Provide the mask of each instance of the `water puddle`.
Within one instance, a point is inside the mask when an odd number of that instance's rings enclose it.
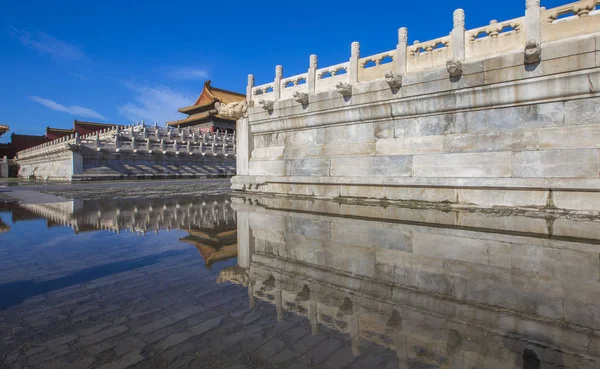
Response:
[[[6,205],[0,211],[0,357],[9,367],[164,368],[498,368],[596,368],[600,366],[600,224],[594,217],[546,213],[520,209],[460,210],[422,206],[412,208],[271,197],[230,197],[226,194],[160,199],[76,200],[44,204]]]

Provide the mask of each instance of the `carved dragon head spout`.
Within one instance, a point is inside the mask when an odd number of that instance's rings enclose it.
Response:
[[[532,40],[527,41],[525,46],[524,53],[524,64],[535,64],[541,62],[541,55],[542,51],[541,46],[538,42],[532,39]]]
[[[217,111],[220,116],[231,119],[237,120],[241,118],[247,114],[248,101],[244,100],[243,101],[228,103],[230,104],[222,104],[218,102],[215,105]]]
[[[274,103],[274,101],[270,100],[265,100],[261,99],[258,103],[263,109],[269,112],[273,111]]]
[[[340,82],[335,86],[337,90],[342,96],[346,98],[351,96],[352,94],[352,85],[351,85],[348,83]]]
[[[299,103],[303,105],[304,105],[308,104],[309,99],[309,95],[307,93],[296,91],[293,95],[294,100]]]
[[[462,64],[459,60],[455,59],[452,59],[447,61],[446,66],[448,72],[450,76],[450,77],[457,78],[461,76],[463,72],[463,69]]]
[[[399,89],[402,85],[402,75],[401,75],[390,70],[385,72],[385,79],[389,86],[393,89]]]

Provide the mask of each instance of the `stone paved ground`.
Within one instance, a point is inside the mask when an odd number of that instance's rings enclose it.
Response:
[[[164,259],[159,263],[60,289],[27,300],[22,304],[0,311],[0,368],[98,368],[102,369],[149,368],[377,368],[394,367],[395,354],[363,341],[363,355],[352,357],[350,337],[323,327],[319,335],[312,336],[307,319],[288,313],[281,322],[277,322],[275,308],[270,304],[258,302],[253,310],[248,308],[247,290],[243,287],[228,284],[218,285],[215,281],[218,271],[206,272],[201,257],[191,258],[189,253],[181,253]]]
[[[217,179],[162,180],[118,181],[85,182],[77,183],[31,182],[25,181],[5,183],[0,180],[0,191],[9,196],[20,191],[34,191],[57,196],[68,199],[74,199],[89,200],[109,198],[142,198],[146,199],[188,195],[193,196],[203,193],[221,193],[230,191],[231,183],[229,178],[215,178]]]

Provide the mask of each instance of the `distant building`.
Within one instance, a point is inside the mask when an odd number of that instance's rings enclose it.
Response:
[[[167,125],[175,128],[179,127],[183,128],[188,127],[192,127],[202,132],[226,131],[232,134],[235,130],[235,120],[230,119],[219,116],[215,106],[217,102],[225,104],[242,101],[246,99],[245,95],[211,86],[211,81],[207,80],[204,84],[203,90],[194,104],[190,106],[178,109],[178,111],[187,115],[189,117],[179,120],[167,122]]]
[[[6,156],[10,159],[15,158],[17,152],[23,150],[45,143],[49,141],[47,137],[42,135],[41,136],[33,135],[27,135],[12,133],[10,137],[12,142],[5,144],[0,144],[0,158]]]
[[[99,131],[105,129],[112,128],[118,125],[112,124],[82,121],[74,120],[72,129],[65,129],[59,128],[47,127],[45,136],[50,140],[53,140],[67,136],[77,133],[81,136],[91,133]],[[123,125],[119,125],[120,127],[124,127]]]
[[[64,129],[47,127],[46,130],[45,135],[50,141],[58,139],[67,136],[71,135],[75,132],[71,129]]]
[[[96,132],[105,129],[115,127],[117,124],[111,124],[73,120],[73,129],[68,129],[47,127],[44,135],[28,135],[12,133],[11,137],[11,143],[0,144],[0,158],[6,156],[11,159],[15,157],[17,152],[51,141],[78,133],[82,136],[86,134]],[[8,130],[8,127],[0,125],[0,135]]]

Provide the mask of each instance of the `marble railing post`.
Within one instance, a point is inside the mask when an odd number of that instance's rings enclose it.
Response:
[[[117,151],[121,149],[122,145],[121,139],[120,138],[118,134],[116,134],[115,137],[115,148]]]
[[[463,9],[456,9],[453,14],[453,23],[452,38],[451,45],[454,59],[461,61],[465,59],[465,14]]]
[[[526,41],[533,40],[539,43],[541,42],[541,32],[540,15],[541,11],[540,6],[540,0],[526,0],[525,22],[526,24],[525,29]]]
[[[310,93],[315,91],[316,81],[316,71],[318,68],[318,60],[317,55],[312,54],[314,55],[310,55],[310,61],[308,73],[307,78],[307,84],[308,92]]]
[[[274,92],[274,96],[275,100],[279,100],[281,96],[281,81],[283,77],[283,69],[282,65],[277,65],[276,68],[276,76],[274,82],[273,90]]]
[[[360,46],[359,42],[353,42],[351,45],[351,56],[349,62],[349,80],[352,85],[358,83],[359,57],[360,59]]]
[[[253,148],[253,137],[250,128],[248,117],[243,117],[236,122],[237,141],[236,144],[236,175],[249,175],[249,161]]]
[[[254,76],[253,74],[249,74],[248,77],[248,81],[246,91],[246,97],[249,104],[251,102],[253,97],[252,94],[252,90],[254,86]]]
[[[406,73],[407,49],[408,35],[408,31],[406,27],[403,27],[398,30],[398,42],[396,52],[396,72],[402,75]]]

